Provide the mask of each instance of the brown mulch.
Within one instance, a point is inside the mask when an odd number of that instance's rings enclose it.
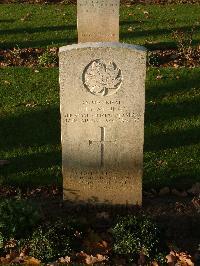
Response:
[[[177,67],[181,66],[188,67],[199,67],[200,65],[200,46],[198,47],[193,49],[193,50],[191,55],[181,53],[174,49],[162,50],[157,50],[149,53],[149,66],[166,67]]]
[[[39,65],[43,66],[40,62],[40,56],[42,56],[47,50],[43,48],[21,48],[23,49],[13,48],[15,49],[0,50],[0,67],[13,66],[19,66],[34,67]],[[56,48],[52,48],[48,49],[48,53],[56,57],[57,59],[57,63],[48,63],[44,66],[51,67],[59,66],[58,65],[58,48],[54,47]]]
[[[6,199],[14,198],[19,199],[17,198],[34,199],[41,199],[41,198],[50,200],[53,199],[62,199],[62,190],[61,188],[54,185],[50,186],[41,186],[29,188],[30,187],[19,188],[15,186],[8,186],[0,185],[0,199],[3,199],[8,198]]]
[[[165,206],[166,208],[167,206],[168,214],[184,214],[191,215],[194,211],[200,214],[200,183],[196,183],[189,189],[183,193],[180,191],[166,187],[159,190],[143,191],[143,207],[149,214],[153,214],[156,216],[160,214],[166,214]],[[63,194],[62,188],[55,185],[44,186],[30,187],[21,187],[4,185],[0,185],[0,199],[11,199],[9,198],[18,199],[28,199],[49,201],[62,202]],[[125,210],[138,210],[138,207],[132,207],[129,206],[121,208]],[[115,209],[121,209],[120,205]],[[107,205],[102,207],[107,208]],[[83,207],[78,206],[78,209]],[[110,209],[109,205],[107,209]],[[70,209],[70,206],[67,207]],[[176,193],[173,192],[176,191]]]
[[[124,4],[160,4],[164,5],[169,4],[199,4],[200,2],[200,0],[121,0],[121,3]]]
[[[0,50],[0,67],[15,66],[36,67],[40,66],[51,67],[58,67],[58,48],[54,47],[47,50],[44,48],[27,48],[19,49],[17,48],[5,50]],[[148,63],[149,66],[162,67],[183,67],[181,66],[188,67],[200,67],[200,46],[193,49],[193,53],[189,56],[180,53],[175,49],[162,50],[158,50],[151,52],[149,52]],[[41,58],[44,53],[48,53],[55,57],[55,62],[51,63],[51,62],[42,63]]]

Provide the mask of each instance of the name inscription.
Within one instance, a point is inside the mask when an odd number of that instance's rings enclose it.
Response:
[[[106,123],[112,123],[117,122],[126,123],[134,121],[135,122],[139,122],[141,118],[142,116],[143,118],[143,113],[141,110],[140,112],[132,110],[129,110],[125,105],[121,104],[121,101],[83,101],[81,107],[77,113],[73,113],[73,112],[65,114],[65,122],[68,123],[101,123],[99,122]]]
[[[108,37],[106,38],[112,37],[116,37],[116,34],[112,33],[108,33],[110,34],[103,32],[92,32],[94,33],[90,32],[91,33],[85,32],[84,33],[82,32],[79,34],[83,37],[92,37],[90,38],[99,37]]]

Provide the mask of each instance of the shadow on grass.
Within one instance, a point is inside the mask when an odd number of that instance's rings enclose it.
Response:
[[[16,47],[23,48],[31,47],[32,48],[36,48],[45,47],[53,45],[57,47],[58,46],[67,45],[75,43],[77,43],[77,41],[74,37],[74,39],[67,39],[67,36],[66,39],[51,39],[45,40],[27,41],[19,41],[21,42],[16,41],[16,43],[10,42],[4,42],[0,44],[0,48],[3,49],[11,49]]]
[[[195,128],[185,129],[187,130],[182,129],[172,130],[171,132],[156,134],[145,134],[145,145],[144,150],[147,151],[158,151],[171,148],[176,148],[190,145],[199,144],[199,137],[200,127],[193,127]]]
[[[146,117],[145,115],[147,126],[148,124],[171,121],[169,122],[171,122],[180,120],[181,118],[190,119],[191,117],[198,116],[200,107],[200,102],[195,102],[195,98],[194,100],[189,99],[191,100],[184,103],[166,103],[164,104],[160,103],[156,104],[153,106],[147,106],[146,109]]]
[[[12,23],[16,21],[15,19],[0,19],[0,23]],[[1,35],[1,30],[0,33]]]
[[[6,29],[0,30],[0,35],[9,34],[14,34],[29,33],[29,34],[45,32],[52,31],[63,31],[72,30],[76,30],[76,26],[74,25],[64,25],[62,26],[51,26],[39,27],[31,28],[25,27],[27,28],[22,28]],[[1,23],[1,19],[0,21]]]
[[[27,108],[19,105],[16,109],[16,113],[2,115],[0,118],[1,131],[0,129],[0,147],[3,152],[2,155],[6,156],[11,162],[10,165],[0,169],[0,176],[3,177],[3,182],[9,184],[17,184],[21,186],[42,185],[54,183],[61,184],[61,163],[60,140],[60,121],[59,106],[53,106],[37,107],[37,109]],[[164,96],[175,95],[180,92],[187,93],[193,88],[199,88],[199,71],[191,70],[176,72],[173,68],[173,72],[165,70],[166,76],[175,76],[179,74],[181,78],[178,80],[155,80],[157,70],[153,70],[148,74],[153,75],[147,85],[147,103],[151,100],[156,102],[156,105],[147,104],[145,126],[146,124],[145,139],[145,152],[153,151],[158,152],[170,148],[186,147],[190,145],[199,143],[199,128],[192,126],[185,127],[181,125],[182,119],[186,119],[186,124],[191,117],[195,117],[199,115],[199,104],[198,99],[194,95],[186,97],[187,101],[183,102],[177,100],[177,103],[170,100],[162,102],[159,102]],[[149,168],[144,174],[144,183],[146,187],[150,186],[156,180],[164,185],[172,183],[168,177],[173,176],[173,182],[188,184],[192,184],[200,175],[193,170],[193,166],[197,163],[197,159],[195,159],[192,166],[188,165],[174,168],[171,166],[167,169],[156,169],[154,166]],[[166,133],[162,129],[162,124],[173,121],[177,121],[177,125]],[[159,132],[151,131],[150,126],[154,122]],[[179,162],[184,161],[181,154],[175,159]],[[148,161],[153,162],[154,158],[147,158],[146,165]],[[22,75],[20,71],[15,77],[19,74],[20,79]],[[185,155],[186,157],[190,158],[190,155]],[[193,157],[196,151],[194,151]]]
[[[13,42],[14,41],[4,41],[0,43],[0,48],[3,49],[9,49],[13,48],[17,46],[20,48],[24,48],[35,47],[35,48],[44,47],[48,46],[53,45],[57,46],[70,44],[75,43],[77,43],[77,37],[73,38],[68,36],[67,31],[74,31],[74,36],[76,27],[73,25],[67,25],[65,26],[50,26],[34,28],[25,28],[17,29],[19,28],[14,29],[10,29],[0,30],[0,35],[9,34],[22,34],[22,33],[26,34],[30,34],[46,32],[52,32],[52,38],[43,40],[40,39],[41,37],[35,40],[23,40],[23,38],[22,37],[20,41],[16,40]],[[56,39],[54,34],[53,31],[66,31],[66,37],[64,38],[60,38]]]
[[[61,39],[50,39],[44,40],[26,41],[19,41],[21,42],[16,41],[16,43],[10,42],[6,42],[0,43],[0,49],[11,49],[16,47],[21,48],[28,48],[26,47],[36,48],[45,47],[53,45],[56,46],[68,45],[70,44],[77,43],[77,39],[75,38],[73,39],[72,37],[71,39],[66,37],[66,40],[65,38]]]
[[[49,107],[36,110],[31,110],[16,116],[10,116],[0,120],[1,127],[0,138],[0,145],[2,150],[9,154],[15,150],[13,155],[11,154],[9,159],[11,164],[1,169],[0,175],[3,177],[2,183],[6,184],[11,184],[20,187],[44,185],[56,184],[61,186],[61,162],[60,139],[60,124],[59,107]],[[191,128],[186,130],[179,128],[169,133],[153,134],[148,134],[148,129],[145,133],[145,152],[152,151],[160,151],[167,148],[174,148],[199,143],[199,128]],[[188,172],[187,179],[183,179],[181,172],[183,170],[172,169],[172,167],[163,173],[162,174],[162,169],[154,169],[152,173],[148,171],[148,177],[153,176],[163,176],[170,175],[170,171],[174,175],[173,179],[175,183],[184,185],[186,183],[192,183],[192,180],[198,179],[196,175]],[[170,111],[169,116],[173,117],[173,106]],[[151,185],[151,181],[145,183],[145,187]],[[164,185],[171,182],[167,180],[163,180]],[[155,108],[154,113],[158,112]]]
[[[6,49],[16,47],[17,44],[20,48],[35,47],[41,47],[50,45],[54,44],[56,46],[67,44],[77,43],[77,38],[72,38],[67,36],[67,31],[73,31],[74,36],[76,33],[76,25],[63,25],[61,26],[49,26],[30,28],[22,28],[6,29],[0,30],[0,35],[11,34],[15,35],[16,34],[32,34],[45,32],[49,32],[60,31],[66,31],[66,38],[60,39],[55,39],[55,35],[52,39],[42,40],[39,37],[38,40],[23,40],[14,42],[12,41],[8,42],[6,41],[1,43],[0,46],[1,49]],[[157,36],[162,35],[170,34],[176,30],[180,30],[186,32],[191,30],[191,26],[187,26],[183,27],[175,27],[168,29],[165,28],[163,29],[145,30],[130,32],[126,30],[125,32],[121,31],[120,36],[120,40],[124,40],[128,39],[130,43],[135,43],[138,39],[146,36],[150,36],[153,38]],[[170,41],[157,41],[150,43],[144,44],[146,48],[150,50],[176,48],[177,46],[175,42],[172,40]],[[141,22],[133,20],[135,21],[121,21],[120,26],[122,27],[126,25],[128,26],[130,25],[141,24]],[[193,40],[193,45],[199,44],[199,40]],[[200,26],[196,26],[195,32],[200,30]]]
[[[199,143],[199,136],[200,128],[192,126],[189,129],[189,120],[199,117],[200,104],[200,100],[196,89],[194,92],[194,87],[198,88],[200,80],[198,68],[196,71],[192,70],[183,70],[175,72],[174,71],[167,74],[169,77],[173,72],[173,77],[181,73],[181,78],[177,80],[175,79],[169,79],[161,81],[151,81],[147,86],[146,96],[147,100],[145,116],[145,125],[147,129],[145,133],[145,151],[157,151],[170,148],[175,148],[181,146],[185,146]],[[153,125],[159,128],[159,134],[154,131],[148,133],[149,125]],[[162,129],[162,125],[166,125],[167,123],[171,124],[170,132],[165,133]]]
[[[15,148],[26,148],[32,146],[52,145],[60,143],[60,127],[59,108],[45,107],[47,108],[36,110],[31,110],[24,112],[8,117],[0,118],[1,129],[0,134],[0,143],[1,149],[5,150],[9,150]]]
[[[31,186],[31,187],[48,185],[52,185],[52,184],[60,186],[62,184],[61,161],[61,151],[50,151],[49,153],[45,152],[38,152],[34,154],[28,154],[23,156],[19,156],[10,159],[10,164],[7,166],[1,169],[0,175],[1,176],[1,183],[8,185],[14,185],[18,187],[27,187]]]
[[[147,21],[143,21],[131,20],[132,21],[128,20],[123,20],[125,21],[120,21],[119,25],[120,23],[120,27],[122,27],[128,25],[128,26],[131,25],[129,26],[133,25],[131,26],[138,24],[140,24],[145,22]]]
[[[133,44],[139,38],[146,37],[144,36],[154,38],[157,36],[165,36],[166,34],[170,35],[171,34],[175,31],[181,31],[185,32],[187,37],[187,32],[191,32],[191,26],[185,26],[183,27],[173,27],[169,29],[165,28],[161,29],[147,30],[141,30],[139,31],[135,30],[132,32],[126,30],[126,32],[121,31],[120,35],[120,39],[124,40],[125,39],[132,40]],[[152,43],[146,43],[144,46],[150,50],[161,49],[174,48],[178,47],[175,41],[174,42],[172,37],[171,36],[172,41],[165,41],[167,42],[161,41],[152,41]],[[131,24],[131,21],[125,21],[120,25],[135,25],[135,21],[134,20]],[[199,44],[199,40],[193,40],[192,45],[196,46],[197,45]],[[200,30],[200,26],[196,26],[194,31],[197,32]]]
[[[131,36],[132,35],[138,37],[148,36],[152,36],[163,35],[170,34],[174,31],[182,31],[186,33],[187,35],[187,32],[191,32],[191,26],[184,26],[182,27],[171,27],[170,29],[166,28],[157,29],[149,30],[145,30],[130,32],[125,32],[121,34],[122,39],[123,38],[127,38]],[[194,32],[198,32],[200,30],[200,26],[195,26]],[[131,24],[130,21],[126,21],[128,22],[122,22],[124,23],[128,23],[129,26]],[[135,23],[135,21],[133,21],[133,27]]]
[[[38,110],[24,112],[18,115],[4,118],[0,118],[1,129],[0,136],[0,142],[1,150],[3,150],[10,155],[10,164],[7,166],[1,169],[1,176],[3,176],[3,183],[16,184],[20,186],[29,185],[40,185],[56,183],[61,184],[61,154],[59,146],[60,146],[60,123],[59,108],[48,107],[46,108],[42,108]]]
[[[163,79],[158,83],[156,79],[157,74],[158,76],[158,72],[159,71],[155,70],[154,75],[155,76],[151,78],[150,82],[147,81],[147,85],[148,89],[146,91],[146,96],[147,100],[155,100],[160,99],[164,97],[170,93],[176,94],[177,93],[183,92],[187,92],[193,88],[197,88],[199,87],[200,79],[200,70],[197,69],[195,72],[190,70],[185,70],[185,73],[181,72],[181,77],[179,71],[177,71],[173,69],[173,72],[167,73],[163,70]],[[180,77],[180,79],[175,79],[176,75]]]
[[[61,152],[56,150],[54,151],[51,149],[50,151],[46,151],[42,152],[37,151],[36,153],[31,154],[23,155],[13,158],[11,158],[11,162],[10,166],[5,166],[7,167],[3,168],[4,170],[9,168],[9,174],[11,174],[23,172],[34,172],[37,168],[42,170],[56,166],[61,166]],[[40,145],[36,147],[29,147],[33,149],[36,148],[40,149]],[[15,164],[15,168],[13,167]]]

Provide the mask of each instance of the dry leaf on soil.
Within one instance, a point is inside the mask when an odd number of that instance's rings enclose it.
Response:
[[[71,258],[68,256],[63,257],[59,258],[58,262],[62,264],[70,263],[71,262]]]
[[[89,255],[86,253],[82,251],[79,253],[75,255],[78,257],[80,263],[85,263],[87,265],[91,265],[98,262],[102,262],[107,260],[109,259],[105,256],[100,254],[95,255],[97,256]]]
[[[24,260],[24,264],[26,265],[33,266],[40,265],[41,261],[37,259],[36,259],[33,257],[25,257]]]
[[[168,265],[171,266],[194,266],[194,263],[193,263],[190,255],[184,252],[176,253],[178,252],[172,251],[171,251],[169,255],[166,256],[167,262]]]

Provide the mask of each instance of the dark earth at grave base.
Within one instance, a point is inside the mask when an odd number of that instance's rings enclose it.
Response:
[[[181,247],[180,252],[184,251],[183,256],[188,256],[185,254],[190,254],[194,260],[195,253],[199,244],[200,234],[199,228],[200,220],[200,198],[189,195],[186,197],[180,197],[169,195],[159,196],[158,194],[153,196],[147,193],[146,192],[143,198],[143,206],[127,207],[105,207],[86,206],[88,207],[78,206],[74,207],[65,204],[62,200],[62,189],[55,186],[18,189],[15,187],[6,187],[0,186],[0,198],[3,199],[7,198],[12,199],[21,198],[31,200],[36,203],[44,215],[45,219],[50,220],[54,217],[66,217],[72,215],[80,221],[82,220],[87,221],[88,231],[92,233],[93,236],[100,238],[102,243],[109,243],[110,239],[109,229],[112,223],[116,218],[118,214],[122,217],[128,214],[135,215],[139,215],[144,214],[153,218],[158,224],[164,228],[169,247],[173,250],[177,250],[177,247]],[[107,263],[99,265],[128,265],[124,262],[124,258],[112,257],[112,263],[109,259]],[[84,244],[89,246],[91,253],[96,251],[97,245],[93,242],[90,241]],[[92,260],[92,255],[87,255],[82,253],[78,255],[81,256],[83,260],[87,258]],[[179,265],[185,266],[192,265],[199,265],[197,264],[176,264]],[[103,250],[99,250],[98,253],[104,256]],[[110,255],[106,246],[104,251],[108,252],[108,256]],[[113,264],[115,260],[117,264]]]
[[[47,50],[43,48],[27,48],[19,49],[17,48],[5,50],[0,50],[0,67],[15,66],[38,67],[36,66],[54,67],[58,67],[58,47],[54,47]],[[189,58],[186,58],[175,49],[158,50],[149,52],[149,56],[148,65],[158,67],[200,67],[200,46],[196,47],[198,48],[193,48],[193,52]],[[54,58],[53,62],[47,62],[41,65],[40,58],[46,51]]]

